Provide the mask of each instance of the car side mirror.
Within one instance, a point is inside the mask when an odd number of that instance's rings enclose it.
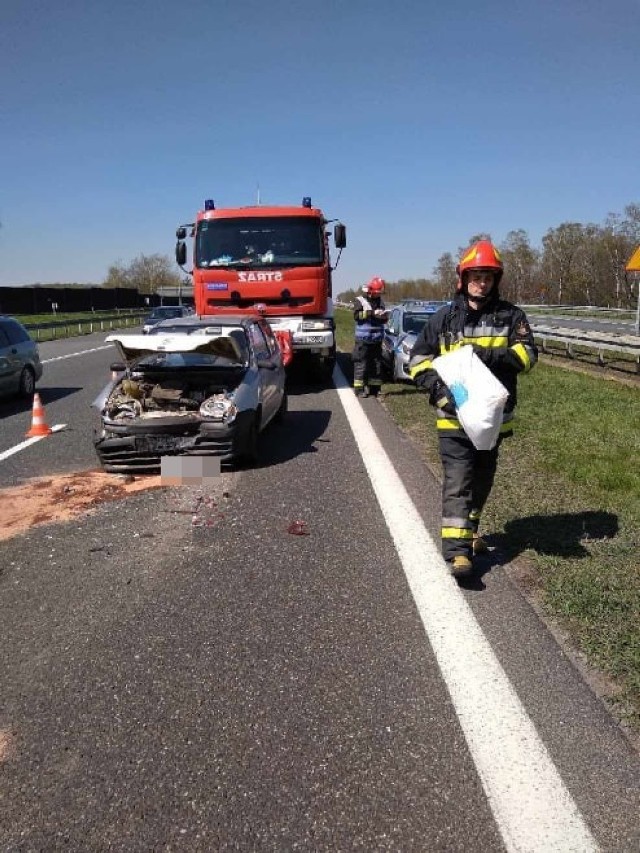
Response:
[[[124,372],[126,369],[126,365],[122,363],[116,362],[115,362],[110,365],[110,369],[112,373],[119,372]]]

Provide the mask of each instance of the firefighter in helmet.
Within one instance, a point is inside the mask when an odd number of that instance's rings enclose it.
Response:
[[[381,352],[384,329],[388,316],[382,298],[386,283],[379,277],[373,277],[362,289],[362,295],[357,296],[354,303],[355,335],[355,343],[353,352],[354,388],[356,395],[365,397],[379,395],[382,382],[382,369]]]
[[[439,440],[439,451],[443,468],[441,545],[443,556],[454,576],[465,577],[473,572],[473,556],[487,550],[487,545],[478,533],[481,513],[493,486],[501,440],[511,435],[517,396],[517,376],[532,369],[537,360],[537,351],[527,318],[520,308],[500,297],[499,286],[503,273],[503,264],[497,248],[489,240],[479,240],[464,253],[457,267],[457,285],[454,300],[434,314],[425,325],[412,350],[410,364],[410,375],[418,387],[428,393],[430,402],[436,409],[436,423]],[[477,450],[465,433],[457,417],[455,399],[432,365],[433,358],[464,345],[472,345],[476,354],[505,387],[509,395],[504,408],[502,425],[497,445],[491,450]]]

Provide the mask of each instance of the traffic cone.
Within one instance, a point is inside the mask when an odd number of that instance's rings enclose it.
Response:
[[[35,392],[33,400],[33,405],[32,422],[31,427],[25,437],[37,437],[46,436],[54,432],[46,423],[44,408],[38,392]]]

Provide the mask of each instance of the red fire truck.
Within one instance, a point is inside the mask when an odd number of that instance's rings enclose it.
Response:
[[[177,230],[176,261],[184,269],[187,257],[186,234],[193,237],[192,264],[193,288],[196,311],[199,315],[227,313],[259,313],[265,316],[278,336],[284,335],[290,340],[296,359],[303,354],[316,360],[326,375],[332,374],[336,353],[332,295],[332,272],[346,244],[346,227],[335,220],[327,220],[321,210],[312,206],[310,198],[304,197],[301,206],[252,206],[237,208],[217,208],[211,199],[205,201],[204,210],[198,212],[194,223],[179,226]],[[329,250],[330,231],[326,226],[336,221],[333,231],[334,244],[339,251],[335,265],[331,265]]]

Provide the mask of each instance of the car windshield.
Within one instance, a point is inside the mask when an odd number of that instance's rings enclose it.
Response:
[[[164,324],[156,330],[159,335],[183,334],[209,337],[213,340],[218,339],[223,343],[228,337],[235,344],[228,348],[228,356],[222,355],[220,351],[216,354],[199,352],[181,352],[173,353],[167,352],[151,353],[144,356],[136,362],[136,366],[144,368],[179,369],[193,367],[209,368],[214,367],[247,367],[249,363],[249,347],[245,333],[239,328],[230,328],[224,329],[220,326],[196,326]],[[238,355],[232,355],[234,347]],[[224,350],[223,344],[220,349]]]
[[[418,334],[422,329],[430,315],[424,314],[405,314],[402,323],[403,332],[407,333]]]
[[[208,353],[196,352],[160,352],[147,355],[138,360],[135,365],[136,370],[147,370],[151,371],[162,370],[175,371],[201,369],[214,369],[245,368],[244,364],[234,359]]]
[[[315,218],[290,216],[292,217],[251,217],[203,220],[198,225],[195,248],[195,266],[201,268],[219,267],[243,269],[263,269],[270,266],[317,266],[322,264],[324,255],[323,228]]]
[[[177,318],[183,316],[183,310],[179,307],[161,307],[159,308],[153,309],[148,318],[150,320],[159,320]]]

